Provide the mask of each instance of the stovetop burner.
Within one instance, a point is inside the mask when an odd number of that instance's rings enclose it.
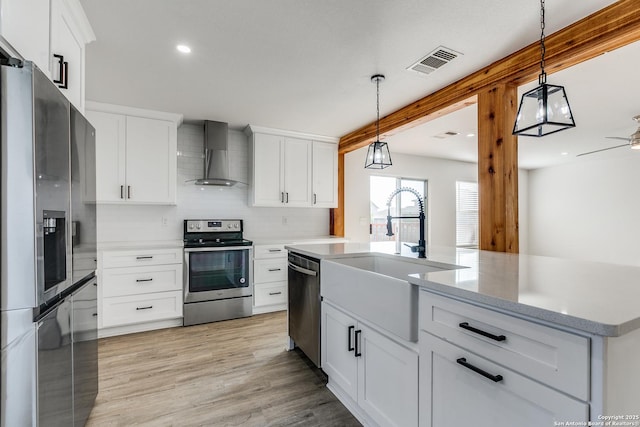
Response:
[[[243,224],[242,220],[184,220],[184,247],[188,248],[201,247],[251,246],[252,242],[243,238]]]

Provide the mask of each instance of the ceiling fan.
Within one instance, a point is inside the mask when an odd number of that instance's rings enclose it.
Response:
[[[628,137],[605,137],[608,139],[612,139],[628,141],[626,142],[628,143],[592,151],[579,154],[576,157],[592,154],[613,149],[627,146],[633,149],[640,150],[640,127],[633,134]],[[640,115],[633,118],[640,126]]]

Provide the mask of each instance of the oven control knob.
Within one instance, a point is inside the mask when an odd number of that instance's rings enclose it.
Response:
[[[241,284],[244,284],[246,281],[246,279],[244,278],[240,278],[239,280]]]
[[[232,228],[232,224],[228,224],[227,226],[228,228]]]
[[[190,224],[189,227],[189,228],[193,230],[195,227],[195,225],[194,224]]]
[[[234,225],[234,229],[235,227],[237,229],[239,226],[238,222],[237,224],[236,222]]]
[[[199,231],[201,229],[201,225],[199,224],[197,224],[196,227]]]

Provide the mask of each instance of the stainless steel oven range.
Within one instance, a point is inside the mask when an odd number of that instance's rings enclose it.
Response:
[[[184,326],[250,316],[252,312],[253,278],[252,273],[252,242],[243,238],[243,220],[184,220]]]

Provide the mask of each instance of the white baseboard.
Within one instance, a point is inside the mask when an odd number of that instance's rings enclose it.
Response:
[[[358,405],[356,401],[355,401],[338,386],[334,385],[329,377],[329,380],[326,386],[338,399],[351,413],[356,419],[366,427],[379,427],[379,425],[372,420]]]
[[[282,311],[287,310],[287,303],[283,303],[285,304],[279,304],[263,306],[257,306],[259,307],[254,306],[252,309],[252,313],[253,315],[266,313],[278,311]]]

